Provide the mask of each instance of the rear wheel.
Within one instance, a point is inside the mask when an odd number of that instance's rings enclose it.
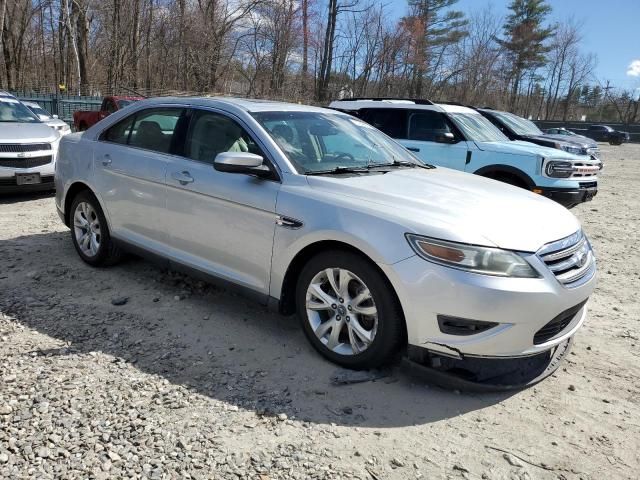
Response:
[[[367,260],[356,254],[344,251],[331,251],[319,254],[311,259],[303,269],[299,277],[296,294],[297,311],[307,338],[322,355],[336,363],[352,369],[373,368],[391,362],[401,343],[403,318],[396,298],[383,275]]]
[[[116,263],[122,256],[121,250],[115,245],[111,239],[105,216],[95,196],[86,190],[76,196],[73,200],[70,211],[71,236],[75,248],[82,260],[93,266],[104,266]]]

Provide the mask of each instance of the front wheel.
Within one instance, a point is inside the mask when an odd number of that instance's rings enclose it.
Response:
[[[396,298],[382,273],[366,259],[354,253],[343,251],[332,251],[319,254],[311,259],[303,269],[298,280],[296,296],[297,312],[307,337],[317,351],[330,360],[345,367],[356,369],[374,368],[390,362],[401,345],[402,335],[402,314]]]

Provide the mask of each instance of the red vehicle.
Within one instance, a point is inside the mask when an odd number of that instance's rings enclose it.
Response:
[[[110,114],[127,106],[132,103],[143,99],[143,97],[123,96],[108,96],[103,99],[101,107],[99,111],[80,110],[73,113],[74,124],[76,131],[83,131],[87,129]]]

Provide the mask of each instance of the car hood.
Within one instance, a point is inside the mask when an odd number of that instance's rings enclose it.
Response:
[[[556,140],[560,142],[567,143],[572,145],[579,146],[585,148],[592,148],[597,147],[597,143],[594,141],[585,137],[579,136],[571,136],[556,134],[547,134],[542,138],[546,138]]]
[[[545,142],[548,144],[554,144],[558,143],[563,144],[570,146],[574,146],[586,148],[597,146],[597,144],[590,142],[583,142],[578,140],[570,139],[566,136],[547,134],[543,134],[539,135],[528,135],[520,137],[524,140],[529,140],[533,142]]]
[[[571,160],[580,160],[581,158],[577,156],[555,148],[541,146],[536,144],[524,141],[516,140],[517,141],[494,142],[474,142],[480,150],[498,153],[503,153],[521,155],[535,155],[550,158],[565,158]]]
[[[569,236],[580,228],[579,222],[568,210],[553,201],[519,188],[478,176],[443,168],[429,169],[396,169],[384,174],[369,174],[349,176],[307,176],[310,187],[333,197],[333,201],[342,202],[345,207],[383,216],[402,224],[410,232],[432,237],[478,245],[491,246],[520,251],[534,252],[547,243]]]
[[[0,125],[0,143],[18,143],[41,142],[52,142],[59,138],[59,134],[49,126],[43,123],[19,123],[15,122],[6,123],[2,122]]]

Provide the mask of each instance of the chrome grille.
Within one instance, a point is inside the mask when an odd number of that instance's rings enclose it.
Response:
[[[560,283],[569,288],[580,286],[590,280],[595,275],[595,257],[588,240],[581,230],[574,234],[561,240],[545,245],[537,254],[555,276]]]
[[[26,158],[0,158],[0,167],[4,167],[20,169],[32,168],[44,165],[51,163],[52,159],[52,155],[43,156]]]
[[[0,152],[5,153],[33,152],[47,150],[51,150],[51,143],[38,143],[36,144],[0,144]]]

